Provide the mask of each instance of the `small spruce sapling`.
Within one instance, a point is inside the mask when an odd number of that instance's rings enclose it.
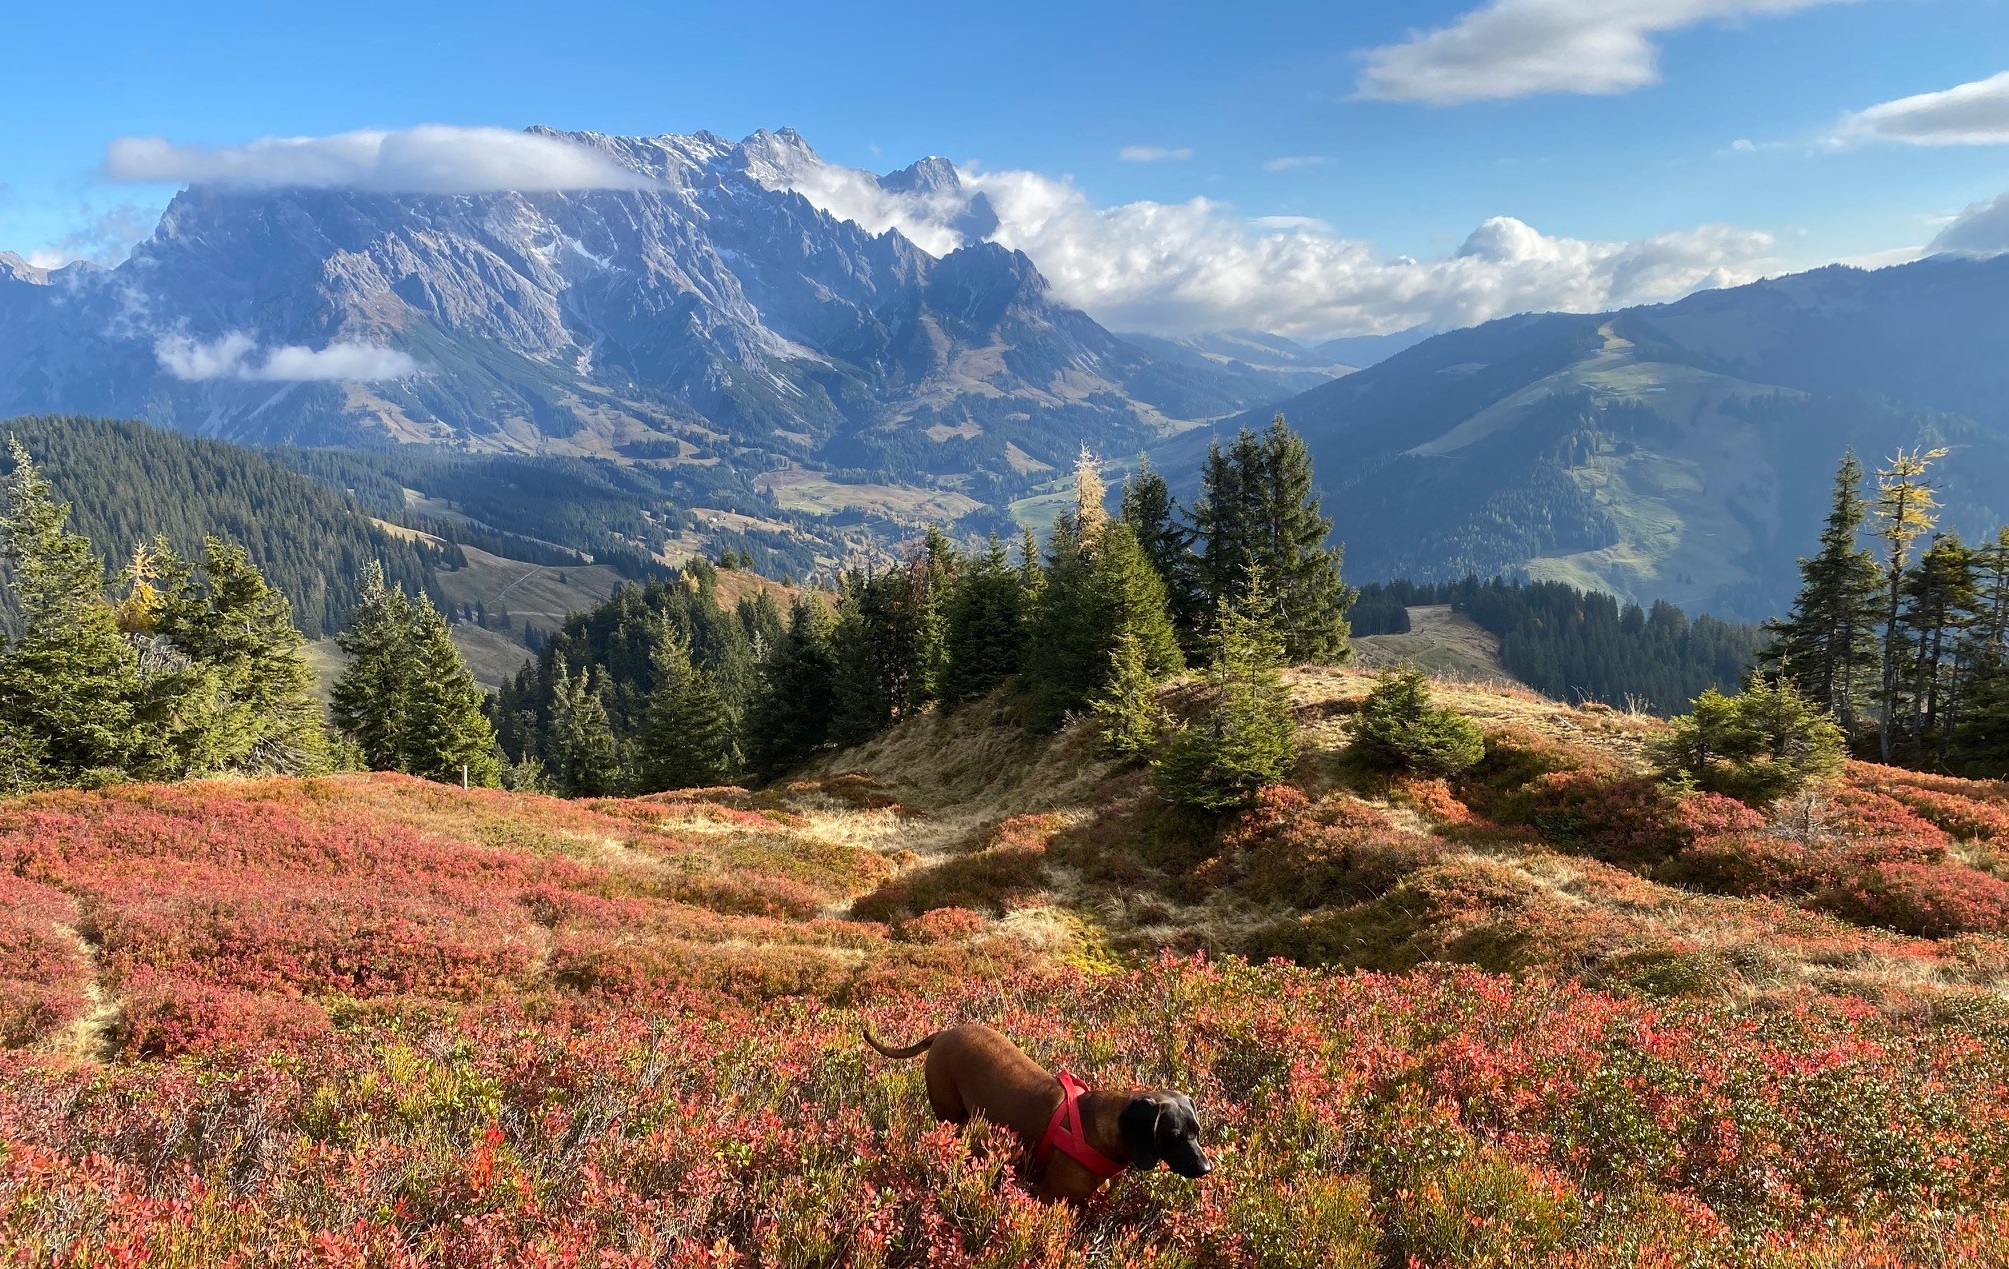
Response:
[[[1369,765],[1385,771],[1408,771],[1431,775],[1451,775],[1475,765],[1484,755],[1484,739],[1478,727],[1456,710],[1432,706],[1427,679],[1419,670],[1407,668],[1384,673],[1361,707],[1353,734],[1353,754]]]

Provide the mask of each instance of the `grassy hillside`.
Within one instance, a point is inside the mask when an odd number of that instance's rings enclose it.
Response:
[[[1646,605],[1658,598],[1737,620],[1761,620],[1785,608],[1838,461],[1851,445],[1872,467],[1898,448],[1949,446],[1958,456],[1941,468],[1948,524],[1970,537],[1991,533],[2009,514],[2009,389],[1995,352],[2003,333],[2001,290],[2009,271],[2001,262],[1939,259],[1871,273],[1839,268],[1698,295],[1677,304],[1598,315],[1523,315],[1437,336],[1360,372],[1310,390],[1278,406],[1305,436],[1353,577],[1437,581],[1505,573],[1603,591]],[[1154,454],[1164,471],[1191,481],[1211,435],[1269,421],[1264,409],[1164,442]]]
[[[1501,663],[1499,639],[1447,604],[1410,605],[1407,610],[1410,629],[1404,633],[1356,636],[1352,642],[1355,665],[1372,670],[1411,664],[1437,678],[1515,686],[1521,685]]]
[[[1248,813],[1205,825],[1171,817],[1136,774],[1099,760],[1085,729],[1029,740],[990,702],[916,720],[784,788],[571,803],[376,775],[45,794],[0,805],[0,1244],[25,1263],[893,1265],[1786,1266],[1997,1264],[2009,1233],[2008,788],[1856,767],[1845,784],[1766,818],[1715,798],[1670,795],[1638,777],[1638,752],[1657,721],[1478,685],[1438,690],[1489,730],[1486,762],[1455,784],[1372,778],[1348,762],[1347,724],[1370,680],[1356,671],[1302,671],[1291,681],[1308,744],[1300,769]],[[917,1067],[866,1058],[856,1027],[902,1038],[980,1018],[1096,1084],[1173,1084],[1194,1094],[1219,1169],[1203,1182],[1130,1175],[1083,1212],[1038,1207],[1013,1178],[1011,1144],[992,1129],[933,1126]]]

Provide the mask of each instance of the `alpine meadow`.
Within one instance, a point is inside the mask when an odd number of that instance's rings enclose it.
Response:
[[[2009,1269],[2009,267],[2007,14],[1973,0],[1599,5],[1503,0],[1134,12],[1103,3],[971,13],[900,6],[379,5],[334,20],[110,7],[79,41],[75,15],[27,6],[0,113],[0,1269],[1132,1269]]]

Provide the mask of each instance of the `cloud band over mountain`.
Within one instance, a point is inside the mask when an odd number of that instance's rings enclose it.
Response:
[[[247,333],[235,332],[204,342],[184,336],[166,336],[155,344],[155,356],[162,369],[183,382],[223,380],[288,383],[309,382],[370,382],[403,378],[419,372],[418,364],[407,354],[390,348],[353,342],[336,342],[318,350],[299,345],[278,346],[260,355],[259,343]]]
[[[215,147],[176,144],[159,137],[123,137],[108,145],[103,164],[106,175],[117,181],[174,184],[208,183],[248,188],[299,187],[348,188],[384,193],[441,194],[647,187],[655,182],[587,148],[556,137],[500,128],[427,125],[399,131],[357,131],[322,137],[262,138],[240,146]]]
[[[967,244],[973,201],[980,196],[996,219],[988,238],[1030,255],[1060,297],[1114,328],[1173,334],[1224,328],[1252,328],[1308,338],[1387,332],[1420,325],[1449,329],[1528,309],[1585,311],[1678,298],[1697,289],[1742,283],[1778,267],[1770,234],[1715,224],[1618,243],[1547,235],[1511,216],[1493,217],[1476,228],[1452,256],[1432,260],[1379,256],[1370,243],[1341,236],[1315,217],[1247,216],[1232,205],[1204,198],[1098,206],[1074,183],[1035,172],[955,169],[950,181],[890,187],[872,173],[825,162],[804,146],[760,179],[798,191],[820,209],[876,232],[896,229],[937,257]],[[242,187],[300,185],[417,194],[650,187],[656,182],[604,153],[556,135],[427,126],[403,132],[351,132],[323,138],[266,139],[226,148],[180,146],[156,139],[126,138],[111,145],[105,167],[121,180],[213,182]]]

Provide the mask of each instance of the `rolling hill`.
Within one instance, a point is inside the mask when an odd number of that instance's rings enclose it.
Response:
[[[1842,452],[1852,446],[1871,466],[1899,447],[1948,445],[1956,456],[1940,468],[1949,525],[1975,536],[2009,519],[2009,369],[1998,353],[2009,337],[2009,260],[1944,256],[1872,272],[1838,266],[1617,313],[1524,315],[1434,337],[1355,374],[1305,392],[1278,407],[1306,437],[1353,577],[1435,580],[1510,572],[1753,621],[1781,611],[1793,593],[1796,557],[1809,547]],[[1255,411],[1162,445],[1159,465],[1190,476],[1210,435],[1268,421],[1268,411]]]
[[[1246,813],[1212,825],[1169,820],[1140,777],[1097,759],[1088,727],[1035,742],[985,704],[925,715],[783,787],[570,802],[378,775],[54,792],[0,801],[0,1245],[28,1263],[821,1264],[1294,1266],[1747,1264],[1764,1267],[1991,1264],[2009,1233],[2009,1046],[2001,1020],[2009,963],[2009,793],[1999,786],[1856,766],[1844,783],[1772,817],[1640,779],[1637,747],[1658,723],[1489,687],[1439,687],[1437,697],[1487,726],[1488,759],[1455,783],[1365,777],[1346,762],[1347,725],[1369,680],[1344,670],[1292,675],[1308,749],[1298,773]],[[1033,1201],[1005,1133],[934,1124],[919,1068],[866,1055],[858,1028],[903,1040],[980,1019],[1097,1086],[1175,1086],[1193,1095],[1217,1170],[1200,1182],[1133,1172],[1081,1211]]]

